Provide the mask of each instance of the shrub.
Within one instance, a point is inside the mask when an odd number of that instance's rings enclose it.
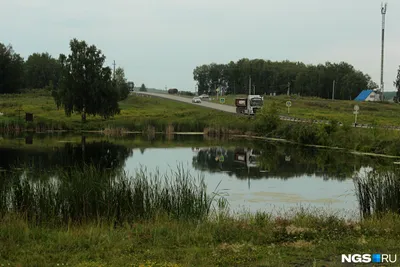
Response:
[[[270,133],[273,131],[277,129],[281,122],[278,113],[278,109],[276,104],[277,103],[273,101],[270,105],[265,105],[257,115],[254,124],[254,128],[257,133],[266,134]]]

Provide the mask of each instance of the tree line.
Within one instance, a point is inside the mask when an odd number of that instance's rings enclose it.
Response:
[[[110,67],[104,65],[106,57],[95,45],[90,45],[83,41],[72,39],[69,44],[71,51],[69,55],[60,54],[59,58],[54,58],[47,53],[34,53],[28,57],[26,61],[19,54],[14,51],[12,45],[5,45],[0,42],[0,94],[6,94],[18,93],[22,89],[36,89],[47,88],[51,93],[58,108],[63,107],[67,116],[69,116],[73,113],[78,113],[82,115],[82,121],[86,121],[86,115],[99,115],[106,119],[118,113],[119,113],[118,101],[128,98],[129,93],[134,87],[134,83],[126,79],[124,69],[120,67],[113,73]]]
[[[299,62],[284,61],[278,62],[260,59],[251,59],[243,58],[236,62],[231,61],[227,64],[218,64],[214,63],[201,65],[196,67],[193,72],[194,79],[197,83],[197,87],[199,94],[206,93],[215,93],[217,88],[223,88],[227,94],[247,94],[250,88],[252,93],[261,94],[268,94],[272,93],[281,94],[298,94],[304,96],[314,96],[324,98],[331,98],[334,90],[334,99],[354,99],[363,89],[377,89],[378,85],[373,81],[369,75],[357,70],[351,65],[345,62],[336,63],[326,62],[325,64],[309,65]]]

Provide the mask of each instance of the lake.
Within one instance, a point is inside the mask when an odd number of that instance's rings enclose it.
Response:
[[[180,165],[195,177],[199,176],[203,177],[209,192],[216,192],[226,197],[232,211],[253,211],[262,210],[277,214],[299,207],[322,209],[353,218],[359,215],[358,201],[355,194],[355,187],[352,177],[372,169],[386,168],[392,165],[394,160],[390,159],[356,155],[337,150],[319,149],[278,142],[238,140],[208,140],[201,136],[181,136],[169,137],[161,135],[150,139],[144,136],[136,135],[114,138],[91,134],[80,136],[65,134],[47,135],[41,134],[16,137],[1,137],[0,142],[0,171],[9,171],[21,169],[29,171],[28,178],[34,180],[36,176],[43,176],[44,172],[50,177],[54,176],[57,169],[75,164],[94,163],[104,168],[121,169],[132,175],[141,168],[153,173],[157,172],[166,173],[176,170]]]

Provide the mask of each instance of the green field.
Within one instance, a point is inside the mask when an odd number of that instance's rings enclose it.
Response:
[[[165,132],[168,126],[172,125],[175,131],[198,131],[202,132],[208,126],[218,126],[222,127],[230,125],[236,125],[238,129],[242,127],[246,120],[230,114],[196,106],[158,98],[154,98],[135,96],[130,96],[125,100],[120,103],[121,113],[113,118],[105,120],[100,117],[88,117],[87,123],[82,124],[80,114],[74,114],[70,117],[67,117],[62,109],[58,110],[52,98],[47,91],[41,90],[39,92],[14,95],[4,95],[0,96],[0,112],[5,113],[0,118],[0,124],[6,125],[25,121],[25,112],[34,113],[34,121],[30,126],[34,129],[42,125],[46,129],[93,130],[103,130],[107,128],[124,128],[131,131],[140,131],[147,130],[147,126],[154,126],[156,131]]]
[[[151,124],[160,125],[156,131],[165,131],[165,127],[170,124],[175,126],[175,131],[202,131],[206,127],[218,125],[222,127],[227,127],[240,129],[247,128],[247,120],[233,115],[188,104],[163,99],[132,96],[120,103],[121,113],[108,121],[98,117],[89,117],[87,124],[82,124],[79,114],[74,114],[70,117],[66,117],[63,110],[57,110],[53,99],[47,91],[40,90],[33,93],[29,93],[14,95],[1,95],[0,100],[0,112],[5,113],[0,118],[0,123],[23,121],[25,112],[33,113],[35,118],[34,124],[43,123],[50,128],[63,129],[76,129],[99,130],[116,127],[125,128],[133,131],[137,130],[142,131],[146,126]],[[333,101],[319,98],[301,98],[282,96],[273,97],[267,96],[264,101],[267,107],[272,101],[277,103],[279,115],[288,115],[294,117],[321,120],[334,120],[349,124],[354,122],[353,108],[355,104],[360,106],[358,118],[358,123],[363,124],[392,125],[400,126],[400,105],[384,103],[345,101],[337,100]],[[234,105],[234,99],[243,95],[233,96],[224,96],[226,105]],[[289,115],[285,104],[289,99],[292,103]],[[219,102],[215,97],[212,102]]]
[[[395,103],[365,102],[361,102],[346,100],[331,100],[318,98],[302,97],[274,96],[276,97],[267,96],[264,97],[266,106],[270,102],[275,101],[278,105],[280,115],[284,115],[299,118],[303,118],[321,120],[334,120],[349,124],[354,123],[354,117],[353,113],[354,105],[359,105],[360,108],[358,116],[357,122],[361,124],[371,124],[400,126],[400,105]],[[243,95],[234,96],[232,95],[228,95],[224,96],[226,105],[234,105],[234,99],[237,97],[247,97]],[[292,106],[290,107],[289,114],[285,102],[289,100],[292,102]],[[220,103],[214,96],[213,102]]]

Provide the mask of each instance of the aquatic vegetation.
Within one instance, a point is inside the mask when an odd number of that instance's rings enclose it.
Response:
[[[0,216],[4,218],[9,215],[15,215],[23,218],[33,224],[46,224],[51,225],[83,223],[94,222],[101,223],[105,222],[120,225],[126,222],[155,219],[159,216],[165,216],[169,218],[189,220],[200,220],[206,217],[210,212],[215,195],[206,194],[206,185],[201,177],[195,178],[179,165],[176,171],[162,175],[159,173],[151,174],[142,169],[131,175],[124,172],[100,169],[93,165],[87,165],[77,166],[61,170],[51,179],[43,179],[37,178],[33,181],[27,177],[25,172],[5,172],[0,175]]]
[[[392,170],[380,171],[374,170],[369,172],[364,175],[358,176],[354,179],[356,188],[356,192],[359,203],[361,215],[364,217],[371,217],[369,216],[381,217],[390,212],[400,214],[400,170],[397,166],[391,169]]]

